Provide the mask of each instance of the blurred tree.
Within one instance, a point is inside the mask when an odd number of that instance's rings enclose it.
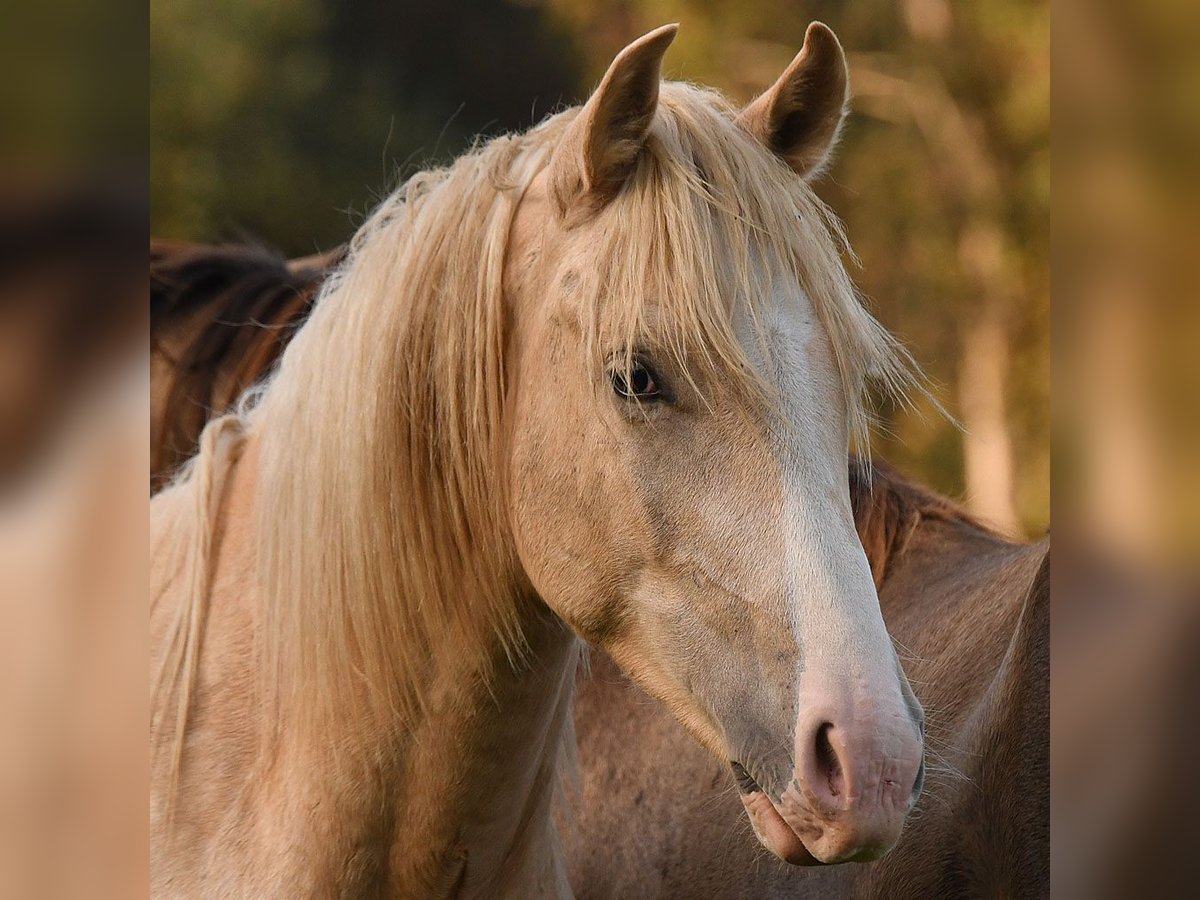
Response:
[[[453,4],[422,0],[364,0],[351,4],[321,0],[151,0],[151,139],[152,225],[157,236],[209,239],[256,235],[291,253],[306,253],[340,243],[352,232],[355,221],[405,174],[459,155],[475,135],[524,128],[580,93],[571,42],[535,10],[489,0],[461,0]]]
[[[1157,4],[1078,3],[1069,4],[1070,38],[1056,55],[1063,98],[1061,139],[1056,150],[1063,201],[1056,249],[1063,272],[1059,296],[1073,326],[1056,335],[1061,391],[1071,401],[1060,405],[1062,469],[1079,521],[1071,523],[1074,535],[1089,546],[1134,564],[1195,562],[1200,534],[1200,467],[1195,466],[1200,421],[1182,411],[1200,408],[1200,358],[1195,349],[1200,327],[1200,268],[1195,250],[1200,232],[1200,56],[1193,51],[1200,28],[1200,7]]]

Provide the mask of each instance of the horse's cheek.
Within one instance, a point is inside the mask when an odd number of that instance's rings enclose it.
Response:
[[[600,585],[609,579],[610,553],[606,552],[611,535],[601,464],[596,451],[586,451],[587,438],[571,434],[570,416],[559,414],[556,428],[554,415],[532,416],[512,450],[512,522],[518,555],[532,584],[545,601],[568,620],[581,613]]]

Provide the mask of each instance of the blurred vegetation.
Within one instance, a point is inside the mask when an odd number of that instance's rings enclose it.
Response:
[[[157,236],[210,240],[255,237],[296,255],[344,242],[370,205],[400,177],[461,152],[475,136],[526,127],[561,105],[580,101],[627,40],[666,21],[680,21],[681,33],[668,55],[668,76],[711,84],[743,102],[771,83],[799,48],[809,20],[820,19],[835,29],[849,53],[855,103],[835,167],[817,189],[845,220],[862,264],[855,276],[880,318],[909,344],[966,434],[928,410],[888,410],[877,453],[1010,529],[1036,535],[1049,521],[1049,5],[1019,0],[864,0],[797,4],[791,0],[424,0],[276,0],[151,0],[151,228]]]
[[[146,14],[132,5],[107,3],[102,0],[50,0],[44,3],[0,3],[0,189],[27,189],[37,184],[58,183],[85,176],[96,178],[135,175],[142,182],[146,150]]]

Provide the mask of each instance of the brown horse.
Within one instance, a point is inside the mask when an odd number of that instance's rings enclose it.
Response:
[[[739,823],[741,807],[729,787],[727,772],[597,650],[578,684],[575,717],[580,748],[581,794],[565,830],[572,882],[579,897],[717,897],[864,896],[910,898],[964,896],[1042,897],[1048,892],[1048,546],[1014,544],[986,528],[949,501],[906,481],[889,468],[876,465],[870,477],[852,460],[849,484],[856,526],[874,576],[887,629],[900,645],[918,697],[927,711],[927,739],[935,760],[913,819],[893,854],[871,867],[796,870],[764,860],[753,836]],[[245,386],[263,376],[308,312],[326,261],[291,263],[255,248],[158,246],[152,255],[156,340],[183,348],[182,357],[209,361],[188,369],[187,392],[171,385],[172,367],[164,364],[154,370],[153,395],[176,398],[154,407],[154,433],[199,434],[201,423],[179,421],[196,401],[223,396],[214,388],[230,367]],[[244,323],[226,355],[202,357],[187,350],[188,334],[225,333],[227,321]],[[257,327],[266,299],[294,291],[286,328]],[[682,813],[672,800],[687,791],[693,795]],[[189,338],[212,347],[215,336]],[[291,273],[306,271],[299,285]]]
[[[740,113],[697,87],[660,84],[661,59],[675,28],[659,29],[624,50],[585,107],[558,115],[525,135],[495,140],[442,171],[415,177],[371,216],[265,387],[235,413],[210,422],[185,473],[153,500],[153,881],[161,893],[251,895],[545,896],[569,893],[551,815],[561,761],[572,746],[570,706],[580,636],[601,647],[735,775],[754,830],[771,853],[799,865],[877,859],[894,845],[922,784],[923,717],[885,632],[868,561],[856,536],[844,466],[848,441],[865,430],[864,388],[872,375],[903,382],[907,369],[895,344],[859,304],[841,262],[840,232],[803,179],[820,171],[841,124],[848,89],[843,52],[828,29],[812,26],[800,57],[762,98]]]

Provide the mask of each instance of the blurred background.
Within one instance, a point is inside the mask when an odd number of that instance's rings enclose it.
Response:
[[[318,0],[154,0],[151,5],[151,225],[154,236],[211,242],[252,238],[298,257],[346,242],[364,213],[402,177],[460,154],[475,137],[528,127],[559,107],[582,101],[613,57],[630,39],[668,20],[682,23],[667,58],[667,76],[713,85],[743,103],[772,83],[799,49],[809,20],[820,19],[835,29],[849,55],[855,103],[835,165],[817,189],[843,218],[862,264],[855,277],[881,319],[907,343],[933,380],[936,394],[964,427],[960,431],[929,408],[887,410],[877,454],[966,504],[1009,534],[1041,535],[1049,523],[1049,227],[1050,178],[1049,9],[1045,3],[1008,0],[857,0],[853,2],[646,0],[366,0],[354,3]]]

